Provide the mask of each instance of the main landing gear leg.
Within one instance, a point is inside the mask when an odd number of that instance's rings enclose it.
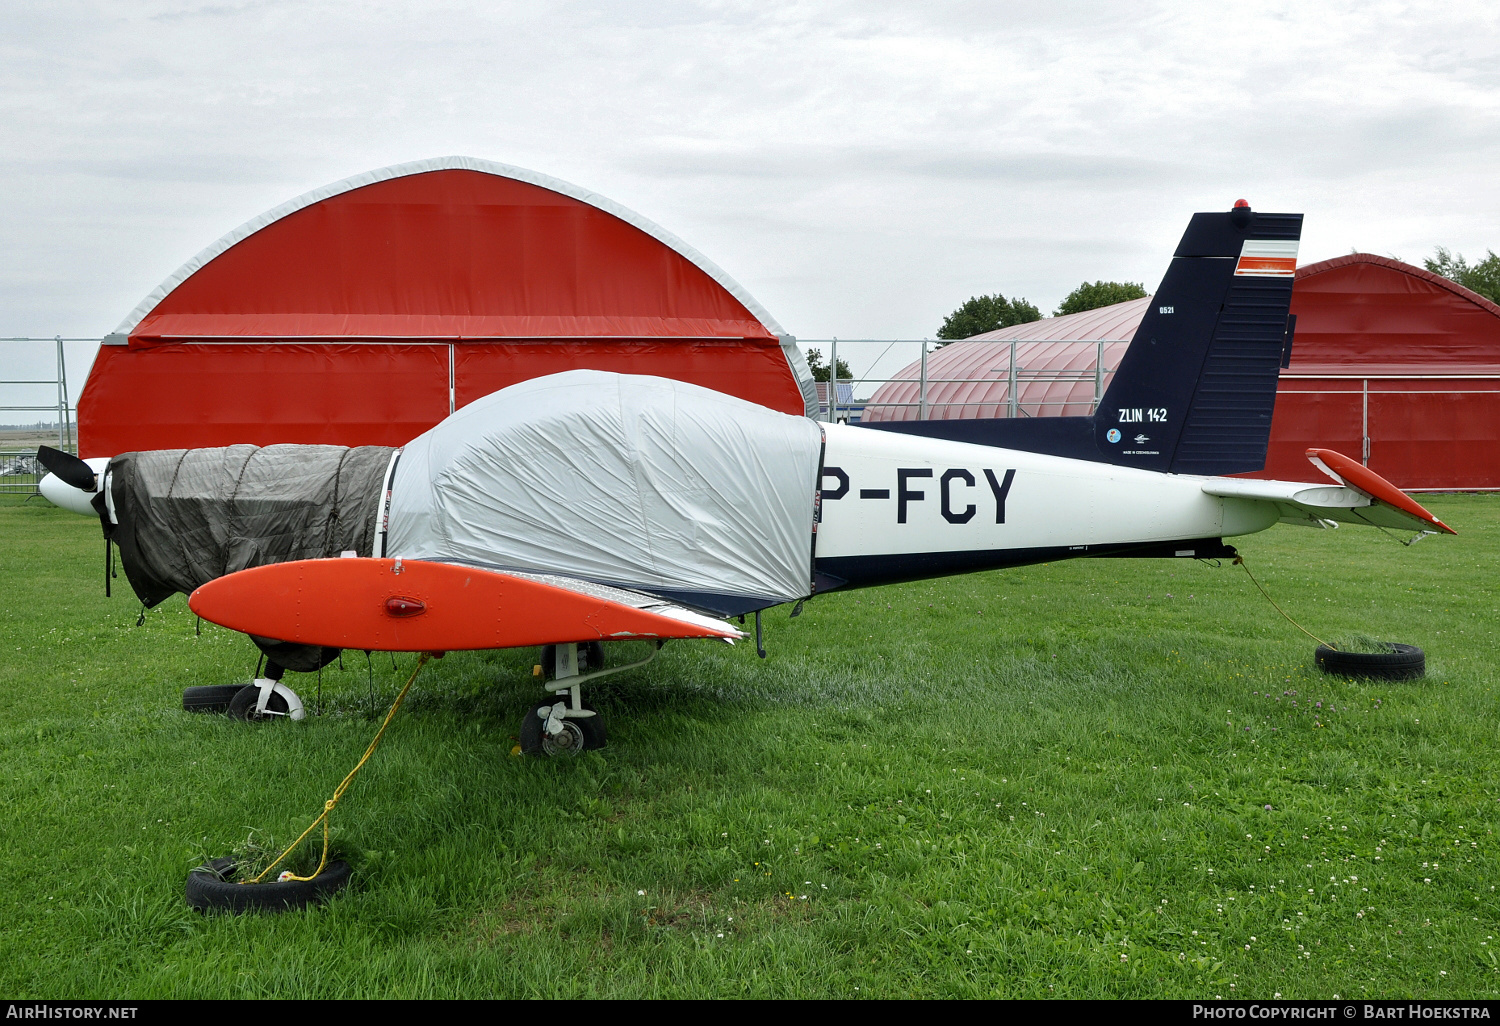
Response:
[[[602,647],[597,643],[568,643],[544,647],[544,670],[550,670],[553,678],[545,685],[553,694],[551,700],[532,707],[521,724],[520,740],[523,753],[553,756],[575,756],[585,751],[604,747],[606,740],[605,727],[597,712],[581,698],[581,686],[584,682],[643,666],[654,659],[664,643],[659,641],[651,655],[643,660],[608,669],[602,669]]]

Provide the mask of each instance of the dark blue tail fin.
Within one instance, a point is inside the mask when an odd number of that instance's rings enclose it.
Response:
[[[1288,313],[1303,215],[1254,213],[1245,205],[1231,211],[1194,214],[1142,321],[1093,417],[875,422],[873,427],[1170,472],[1213,475],[1259,470],[1264,466],[1279,372],[1288,343]]]

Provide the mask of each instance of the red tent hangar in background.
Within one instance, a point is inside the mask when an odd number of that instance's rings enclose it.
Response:
[[[1447,279],[1392,259],[1359,252],[1298,268],[1290,308],[1297,319],[1290,363],[1280,376],[1265,471],[1249,476],[1299,480],[1306,478],[1306,449],[1329,448],[1348,454],[1404,490],[1500,489],[1500,306]],[[1017,325],[947,345],[927,358],[927,419],[1089,415],[1150,304],[1150,297],[1095,310]],[[918,419],[919,368],[915,362],[874,393],[862,413],[865,421]],[[1016,401],[1010,404],[1010,357],[1014,341]],[[1101,354],[1104,373],[1095,373]]]
[[[77,406],[81,456],[108,456],[128,451],[254,443],[402,444],[469,402],[518,381],[576,368],[660,375],[698,384],[792,414],[817,411],[812,378],[794,341],[742,287],[701,254],[658,226],[607,199],[544,175],[471,158],[451,157],[403,164],[363,174],[305,194],[244,224],[189,261],[142,302],[101,346]]]
[[[1282,372],[1265,473],[1257,476],[1286,477],[1308,447],[1326,447],[1347,453],[1406,490],[1500,489],[1500,306],[1445,278],[1389,258],[1356,253],[1305,266],[1297,271],[1291,309],[1298,318],[1290,368]]]

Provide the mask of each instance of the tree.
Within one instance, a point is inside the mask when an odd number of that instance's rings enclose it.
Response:
[[[1438,246],[1434,257],[1423,261],[1427,270],[1451,280],[1485,297],[1493,302],[1500,303],[1500,256],[1489,250],[1487,258],[1470,266],[1461,254],[1452,254],[1444,247]]]
[[[1008,300],[1001,294],[972,297],[946,318],[936,333],[942,344],[1021,323],[1039,320],[1041,316],[1039,309],[1022,298]]]
[[[806,356],[809,367],[813,373],[814,381],[829,381],[829,369],[820,350],[814,348],[807,351]],[[839,358],[837,369],[838,377],[842,380],[852,379],[852,372],[845,359]]]
[[[1142,283],[1103,281],[1090,282],[1085,281],[1066,296],[1054,314],[1058,316],[1078,313],[1148,296]]]

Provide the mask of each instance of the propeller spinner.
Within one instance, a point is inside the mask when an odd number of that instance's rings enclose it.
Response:
[[[86,461],[70,454],[48,446],[39,446],[36,459],[49,471],[38,484],[38,490],[47,500],[60,507],[85,516],[96,516],[92,502],[102,483],[102,476],[109,463],[109,458],[94,458]]]
[[[96,473],[85,461],[76,456],[42,444],[37,449],[37,460],[63,483],[90,493],[96,492],[98,483]]]

